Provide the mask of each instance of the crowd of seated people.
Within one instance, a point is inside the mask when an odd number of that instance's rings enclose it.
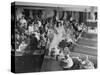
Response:
[[[66,64],[62,66],[64,69],[68,69],[72,67],[73,65],[73,61],[71,57],[69,56],[70,52],[69,51],[66,55],[67,50],[69,49],[70,51],[70,47],[74,44],[76,44],[76,43],[81,36],[82,32],[85,31],[86,31],[86,27],[84,23],[80,23],[80,24],[74,20],[64,20],[56,19],[56,17],[46,18],[48,19],[42,19],[38,17],[38,15],[33,19],[32,19],[28,17],[26,19],[26,15],[23,15],[21,18],[17,19],[16,20],[15,31],[16,47],[16,51],[19,51],[24,52],[30,50],[28,51],[33,51],[33,52],[37,49],[42,49],[46,50],[47,55],[53,57],[54,57],[60,61],[65,63]],[[94,68],[93,65],[91,65],[88,67],[92,68],[91,67],[92,66],[93,69]],[[86,61],[90,64],[94,64],[93,63],[89,63],[91,62],[90,61]],[[59,44],[62,42],[61,47]],[[80,61],[80,62],[84,63],[81,61]],[[86,63],[85,61],[84,65]],[[67,49],[64,48],[69,48]]]
[[[40,47],[48,49],[49,54],[48,52],[49,56],[53,47],[54,48],[57,49],[58,45],[62,40],[67,40],[65,41],[69,44],[76,44],[77,40],[81,37],[82,32],[86,30],[83,30],[87,28],[86,27],[84,23],[79,24],[79,23],[75,21],[77,20],[72,20],[72,18],[68,20],[69,19],[63,19],[61,20],[56,16],[50,18],[42,19],[37,15],[33,18],[35,19],[30,19],[32,18],[28,17],[24,14],[22,14],[22,16],[18,18],[19,15],[17,15],[16,20],[15,30],[16,46],[16,50],[19,51],[23,51],[25,50],[20,48],[23,47],[31,46],[32,45],[32,48],[34,48],[33,51],[37,46],[37,48],[41,48]],[[33,40],[34,42],[33,37],[37,40],[37,44],[35,41],[34,44],[36,43],[35,47],[34,45],[30,44],[32,40]],[[32,39],[31,39],[29,38],[33,38]],[[55,51],[57,51],[56,49]],[[25,44],[27,45],[24,45]]]
[[[16,39],[16,45],[17,47],[15,48],[19,49],[17,48],[21,46],[18,45],[21,45],[23,41],[28,44],[29,40],[31,40],[30,37],[33,36],[36,38],[39,43],[37,44],[39,45],[44,45],[47,49],[48,47],[50,52],[51,49],[49,48],[52,48],[52,44],[54,47],[54,45],[58,45],[60,41],[66,39],[68,43],[69,42],[75,43],[78,40],[79,36],[82,32],[83,30],[84,24],[78,24],[77,21],[76,23],[74,19],[73,21],[68,20],[70,21],[66,20],[59,20],[52,18],[47,19],[43,20],[38,18],[38,17],[34,19],[27,18],[26,20],[25,14],[24,16],[23,16],[20,18],[16,20],[16,24],[15,29],[16,37],[15,35]],[[45,44],[41,43],[43,44],[40,43],[43,42],[44,40]]]

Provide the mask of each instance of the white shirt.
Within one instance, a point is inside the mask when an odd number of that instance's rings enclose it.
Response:
[[[87,60],[82,62],[83,68],[88,69],[94,69],[94,65],[91,61]]]
[[[34,26],[29,26],[28,29],[29,30],[29,34],[33,33],[34,31]]]
[[[40,39],[40,33],[34,32],[35,36],[39,41]]]
[[[20,20],[21,26],[27,26],[27,23],[26,18],[25,20],[24,18]]]
[[[18,51],[22,51],[26,48],[27,44],[23,43],[22,42],[19,46],[19,47]]]
[[[41,21],[38,21],[39,28],[40,27],[41,27],[42,24]]]
[[[73,65],[74,64],[72,58],[68,56],[68,58],[63,60],[63,61],[65,64],[61,67],[66,68],[71,68]]]

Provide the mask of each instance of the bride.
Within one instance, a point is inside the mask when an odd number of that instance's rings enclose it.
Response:
[[[60,42],[65,38],[63,36],[65,32],[63,25],[61,25],[61,23],[56,24],[59,25],[54,27],[54,28],[56,32],[54,32],[54,36],[50,44],[49,49],[49,56],[53,48],[55,48],[55,54],[59,54],[59,49],[57,49],[59,42]]]

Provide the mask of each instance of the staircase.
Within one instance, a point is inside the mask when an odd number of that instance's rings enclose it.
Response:
[[[85,54],[93,56],[97,56],[97,34],[87,33],[83,33],[82,37],[78,40],[77,44],[79,45],[75,46],[74,51],[74,52],[79,53]]]
[[[86,58],[85,56],[88,55],[89,60],[93,62],[96,69],[97,67],[97,34],[83,33],[81,38],[79,39],[77,43],[78,45],[74,47],[74,49],[75,50],[71,51],[70,55],[73,59],[73,57],[78,57],[82,59],[82,60]],[[59,62],[55,60],[53,60],[49,58],[44,58],[43,65],[42,63],[41,71],[44,71],[42,72],[47,71],[59,71],[63,69],[59,66]]]

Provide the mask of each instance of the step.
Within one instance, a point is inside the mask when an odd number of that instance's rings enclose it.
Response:
[[[80,45],[79,46],[75,46],[74,50],[73,51],[78,53],[89,54],[87,55],[97,56],[97,48],[96,47],[92,47]]]
[[[97,47],[97,39],[92,39],[82,38],[80,39],[79,39],[77,43],[81,45],[91,46],[96,47]]]
[[[90,39],[97,39],[97,34],[87,33],[83,32],[82,37]]]

